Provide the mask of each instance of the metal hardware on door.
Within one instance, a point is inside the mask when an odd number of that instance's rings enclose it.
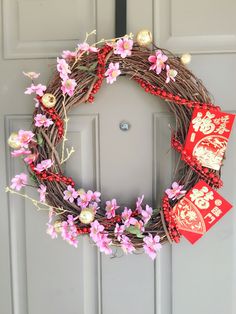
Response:
[[[125,121],[122,121],[122,123],[121,121],[119,125],[120,129],[120,130],[124,131],[128,131],[129,130],[131,126],[129,122]]]

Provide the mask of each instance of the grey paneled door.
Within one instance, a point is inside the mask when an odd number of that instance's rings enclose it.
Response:
[[[236,225],[235,224],[235,208],[198,243],[192,246],[184,240],[177,246],[165,246],[156,262],[152,263],[146,255],[136,255],[112,259],[100,255],[86,237],[81,237],[79,248],[75,250],[60,239],[53,241],[45,234],[46,213],[37,212],[30,204],[17,197],[11,198],[4,193],[4,188],[14,174],[22,170],[22,166],[18,161],[9,159],[9,151],[4,141],[12,131],[30,126],[33,103],[23,92],[28,83],[22,76],[22,70],[41,72],[41,81],[47,83],[56,57],[62,49],[72,49],[78,40],[83,40],[85,31],[97,28],[99,37],[114,37],[114,0],[2,0],[1,15],[2,19],[0,69],[1,160],[0,259],[0,314],[114,314],[118,313],[177,314],[236,314],[235,295],[236,291],[235,250]],[[84,104],[71,113],[69,136],[77,150],[66,166],[67,174],[72,174],[82,186],[100,189],[106,199],[114,195],[122,204],[132,203],[137,195],[144,193],[148,202],[158,204],[163,191],[171,179],[171,167],[175,157],[171,155],[169,141],[170,135],[168,125],[173,122],[165,103],[145,93],[126,78],[120,77],[116,84],[108,87],[104,84],[93,105]],[[128,32],[136,32],[144,27],[153,30],[157,44],[179,53],[189,51],[194,53],[190,67],[201,77],[224,110],[235,112],[234,100],[236,96],[235,82],[236,62],[235,20],[232,15],[235,10],[235,1],[194,1],[148,0],[144,1],[128,0]],[[235,163],[236,151],[235,127],[228,147],[227,162],[223,170],[224,188],[220,193],[235,205],[236,169]],[[127,120],[131,125],[130,132],[123,132],[118,128],[121,120]]]

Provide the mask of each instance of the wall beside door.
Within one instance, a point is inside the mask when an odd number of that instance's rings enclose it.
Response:
[[[93,39],[114,37],[114,0],[2,0],[1,12],[0,103],[1,176],[0,243],[0,314],[68,313],[99,314],[123,313],[172,314],[232,314],[236,312],[235,296],[236,290],[235,254],[236,250],[235,195],[236,181],[235,177],[236,137],[235,126],[229,143],[223,173],[224,187],[219,192],[233,204],[234,208],[194,246],[183,239],[179,245],[165,246],[154,264],[144,255],[112,259],[100,255],[86,237],[81,240],[77,251],[60,240],[52,241],[45,233],[46,213],[37,213],[30,204],[19,198],[6,196],[4,189],[13,175],[23,169],[19,161],[9,159],[9,149],[4,142],[11,132],[20,128],[29,128],[33,109],[31,97],[26,97],[23,92],[28,83],[22,76],[22,70],[41,72],[41,81],[46,83],[52,74],[55,58],[62,50],[74,48],[78,41],[83,41],[85,32],[97,28],[97,34]],[[235,100],[236,96],[235,81],[236,66],[235,1],[205,0],[193,1],[149,0],[143,1],[127,0],[127,32],[135,33],[144,28],[151,30],[157,45],[179,54],[187,52],[192,53],[192,61],[189,66],[204,82],[224,111],[236,113]],[[77,146],[78,156],[67,167],[68,172],[72,172],[77,162],[76,174],[84,184],[98,188],[104,185],[99,137],[101,116],[104,104],[103,96],[112,101],[112,94],[103,88],[96,107],[80,107],[71,116],[70,137]],[[156,171],[151,178],[146,180],[144,186],[151,201],[159,202],[161,193],[170,180],[171,172],[165,175],[161,171],[165,157],[158,152],[167,152],[169,148],[168,124],[172,118],[160,100],[155,110],[152,98],[148,99],[137,89],[137,95],[127,102],[127,108],[132,109],[132,103],[138,101],[142,113],[142,104],[150,101],[150,114],[145,123],[151,122],[150,132],[153,137],[149,145]],[[117,95],[128,86],[134,88],[130,81],[126,84],[121,80]],[[151,171],[151,167],[148,163],[144,166]],[[168,154],[170,164],[173,158]],[[88,157],[89,163],[82,163]]]

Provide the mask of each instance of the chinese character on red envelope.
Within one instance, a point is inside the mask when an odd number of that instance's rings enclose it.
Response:
[[[193,244],[199,239],[215,224],[232,208],[232,205],[222,197],[214,190],[207,184],[203,181],[199,181],[173,208],[173,215],[175,216],[177,225],[181,234]]]
[[[202,166],[214,169],[215,170],[219,170],[221,166],[228,140],[232,127],[234,121],[235,115],[213,110],[195,109],[193,112],[192,118],[188,132],[184,149],[189,155],[196,157]]]

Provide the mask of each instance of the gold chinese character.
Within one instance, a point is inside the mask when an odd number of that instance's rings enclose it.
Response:
[[[213,191],[209,191],[209,189],[205,186],[204,186],[200,189],[202,190],[194,189],[193,188],[191,195],[190,193],[190,198],[192,202],[194,202],[196,206],[200,209],[207,209],[209,206],[210,205],[209,200],[213,200]]]
[[[196,132],[199,130],[201,132],[205,134],[209,134],[213,132],[215,129],[215,125],[212,121],[212,120],[215,116],[215,114],[211,114],[208,110],[203,118],[203,113],[199,112],[196,117],[192,121],[193,127]]]
[[[206,219],[208,216],[210,220],[208,222],[209,224],[213,224],[211,223],[216,219],[215,216],[212,215],[212,213],[207,213],[209,214],[205,215],[204,219]]]
[[[210,211],[217,217],[219,217],[222,213],[221,209],[216,206],[217,207],[215,207]]]

